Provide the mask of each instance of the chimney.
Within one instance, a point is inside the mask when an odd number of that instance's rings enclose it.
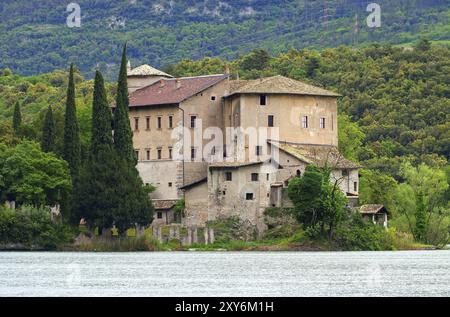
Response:
[[[181,82],[179,78],[177,78],[176,81],[176,89],[180,89],[181,87]]]
[[[165,86],[165,82],[164,79],[161,79],[160,82],[160,88],[163,88]]]

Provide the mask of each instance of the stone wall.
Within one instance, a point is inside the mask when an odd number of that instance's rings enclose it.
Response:
[[[163,243],[167,243],[175,239],[179,241],[184,246],[188,246],[194,244],[213,244],[215,240],[214,235],[214,229],[206,227],[186,226],[178,224],[170,224],[172,225],[160,226],[152,226],[153,235],[159,242]]]

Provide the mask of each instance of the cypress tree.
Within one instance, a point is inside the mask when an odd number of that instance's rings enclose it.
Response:
[[[114,223],[121,234],[125,233],[126,229],[131,228],[136,223],[143,225],[151,224],[153,208],[140,178],[134,166],[130,166],[129,162],[118,154],[113,146],[112,141],[111,113],[107,101],[103,78],[98,70],[95,77],[92,119],[92,130],[91,149],[89,160],[82,170],[80,176],[75,193],[76,217],[85,219],[90,227],[98,227],[100,232],[105,228],[110,228]]]
[[[41,147],[42,151],[46,152],[50,152],[54,151],[55,143],[55,123],[53,118],[53,114],[51,106],[49,106],[47,111],[46,114],[43,126],[41,145]]]
[[[112,120],[111,115],[111,111],[107,101],[107,97],[102,74],[97,69],[95,77],[94,90],[92,114],[92,124],[91,147],[91,155],[95,156],[98,152],[100,146],[106,146],[112,149],[113,145],[112,134],[112,128],[111,124]]]
[[[13,129],[15,133],[18,133],[20,128],[22,119],[21,116],[21,111],[19,102],[17,101],[15,105],[13,117]]]
[[[79,132],[78,124],[76,114],[75,95],[74,72],[74,67],[72,63],[70,67],[69,81],[68,86],[65,113],[64,142],[63,155],[64,159],[68,162],[72,177],[73,179],[78,175],[81,163],[81,152]]]
[[[127,80],[127,59],[126,54],[127,50],[127,46],[125,43],[123,50],[120,71],[118,80],[118,84],[116,102],[116,108],[114,114],[114,145],[119,155],[127,160],[131,165],[135,166],[137,162],[133,146],[132,136],[133,136],[128,115],[129,102]]]

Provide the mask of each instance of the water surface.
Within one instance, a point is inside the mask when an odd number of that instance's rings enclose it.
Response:
[[[180,252],[112,253],[20,252],[0,252],[0,296],[269,296],[450,296],[450,251],[408,251],[406,252]]]

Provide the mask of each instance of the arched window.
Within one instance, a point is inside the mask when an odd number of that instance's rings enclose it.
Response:
[[[301,176],[301,171],[299,170],[296,171],[296,176],[299,177]]]

